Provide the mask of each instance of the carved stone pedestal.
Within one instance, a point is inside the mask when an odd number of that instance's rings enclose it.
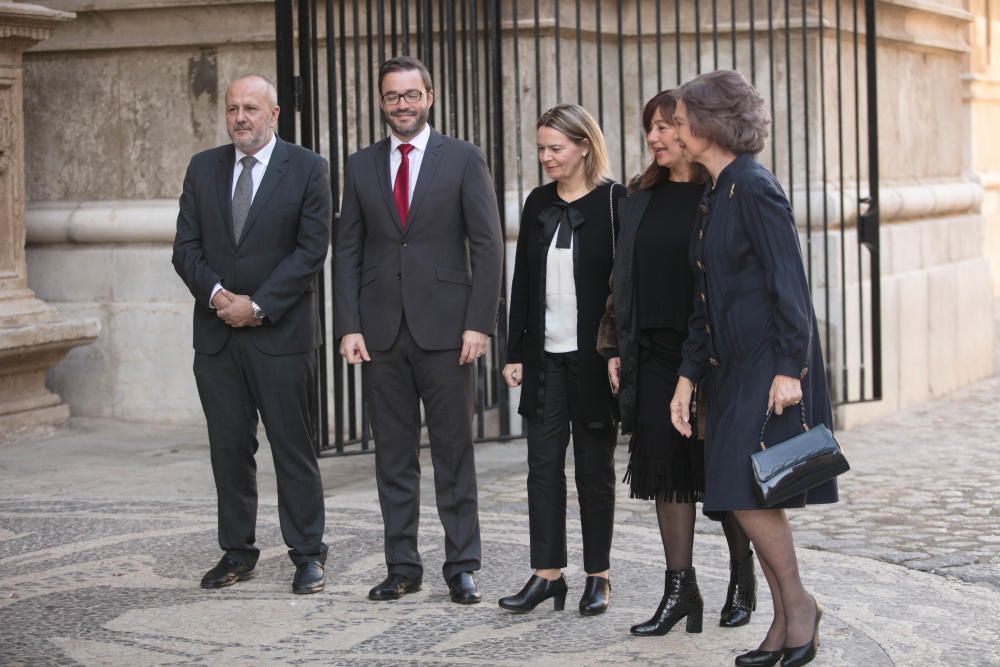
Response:
[[[69,415],[69,407],[45,387],[45,372],[63,358],[71,348],[92,342],[100,330],[99,322],[94,319],[63,321],[56,309],[37,298],[27,286],[27,268],[25,259],[23,113],[21,54],[36,43],[47,38],[59,23],[75,18],[73,14],[51,10],[41,6],[0,1],[0,441],[24,429],[64,422]]]

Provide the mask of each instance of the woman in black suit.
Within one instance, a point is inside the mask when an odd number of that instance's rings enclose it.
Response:
[[[765,410],[775,411],[765,437],[769,445],[801,433],[799,409],[785,410],[803,401],[808,423],[832,425],[831,407],[815,317],[790,204],[774,176],[754,159],[764,146],[769,120],[762,97],[738,72],[723,70],[702,75],[678,89],[676,117],[679,140],[688,158],[707,167],[713,184],[701,204],[692,251],[698,296],[671,409],[671,421],[682,435],[692,436],[688,406],[695,382],[706,382],[709,404],[705,451],[706,483],[704,503],[706,511],[732,511],[752,541],[774,599],[774,619],[760,647],[736,658],[736,665],[805,665],[815,657],[822,609],[800,581],[791,529],[783,508],[838,501],[835,479],[771,509],[762,507],[754,494],[749,456],[758,450]]]
[[[563,608],[568,585],[560,570],[567,565],[565,514],[566,510],[565,452],[572,435],[583,538],[586,585],[578,609],[586,616],[605,612],[611,595],[608,575],[615,500],[614,452],[617,421],[604,360],[595,350],[595,338],[608,292],[616,236],[615,201],[625,195],[624,188],[607,178],[607,155],[602,132],[593,117],[579,105],[561,104],[545,112],[537,123],[538,158],[553,182],[532,190],[525,202],[520,225],[510,300],[508,358],[503,373],[509,387],[521,386],[520,414],[527,419],[529,521],[533,575],[519,593],[499,600],[501,608],[524,613],[551,596],[558,611]]]
[[[631,184],[629,197],[620,204],[621,230],[613,274],[612,295],[599,331],[598,348],[608,360],[608,374],[619,403],[623,433],[632,433],[627,479],[631,498],[654,500],[667,568],[663,598],[651,620],[631,627],[633,635],[663,635],[686,616],[688,632],[701,632],[703,605],[692,563],[696,502],[701,501],[704,489],[702,440],[688,442],[671,425],[667,408],[676,388],[683,344],[687,336],[689,317],[693,309],[694,275],[689,263],[689,248],[697,211],[708,177],[705,168],[686,159],[677,143],[673,117],[676,103],[670,91],[662,91],[646,103],[642,117],[647,143],[653,159],[646,171]],[[748,623],[755,604],[756,584],[749,541],[732,516],[720,515],[730,547],[731,581],[719,624],[733,628]]]

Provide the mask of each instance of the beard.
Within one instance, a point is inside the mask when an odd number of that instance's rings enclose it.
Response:
[[[249,153],[257,150],[262,147],[266,142],[271,125],[267,124],[260,133],[254,132],[254,128],[251,126],[236,127],[230,135],[230,137],[236,147],[245,153]],[[250,130],[249,135],[237,135],[236,130]]]
[[[406,140],[410,139],[421,131],[427,122],[429,115],[429,108],[389,112],[383,110],[383,119],[386,123],[399,138]]]

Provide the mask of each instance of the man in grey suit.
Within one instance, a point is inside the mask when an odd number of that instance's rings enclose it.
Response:
[[[208,427],[212,465],[218,496],[218,536],[225,556],[202,578],[202,588],[221,588],[252,577],[259,554],[254,538],[257,507],[256,464],[258,412],[263,420],[275,463],[281,531],[296,569],[293,584],[294,593],[313,593],[323,589],[325,560],[323,491],[311,427],[310,389],[315,369],[315,352],[321,341],[316,279],[327,254],[332,204],[327,161],[314,153],[279,139],[272,131],[279,114],[274,86],[262,76],[245,76],[233,82],[225,95],[227,127],[232,143],[193,156],[184,181],[173,254],[174,267],[194,297],[194,372]]]
[[[481,553],[472,427],[476,359],[486,352],[488,336],[495,332],[501,282],[503,243],[496,198],[485,159],[477,146],[436,133],[426,122],[434,97],[430,73],[418,59],[398,56],[382,64],[379,74],[380,105],[392,136],[352,155],[347,163],[343,201],[335,236],[335,333],[343,356],[352,364],[364,362],[366,393],[375,442],[376,475],[383,522],[388,577],[368,593],[372,600],[396,599],[420,588],[424,569],[418,552],[420,404],[423,400],[431,449],[438,512],[445,531],[445,562],[442,569],[453,602],[476,603],[482,598],[471,572],[480,569]]]

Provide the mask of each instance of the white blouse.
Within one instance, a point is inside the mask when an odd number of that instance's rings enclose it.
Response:
[[[554,353],[571,352],[577,350],[577,305],[575,289],[572,236],[569,249],[556,247],[558,230],[553,236],[547,255],[545,302],[545,336],[544,351]],[[561,224],[569,224],[567,219]]]

